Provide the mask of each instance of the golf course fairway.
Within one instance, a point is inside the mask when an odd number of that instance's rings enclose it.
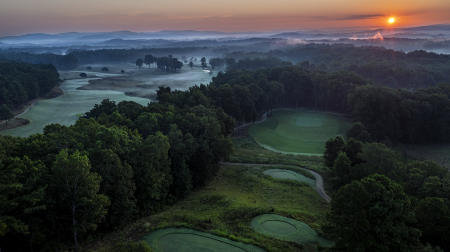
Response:
[[[317,244],[322,247],[331,247],[334,243],[321,237],[310,227],[306,224],[300,221],[274,214],[263,214],[252,219],[251,224],[252,228],[257,232],[262,234],[268,236],[281,240],[294,242],[300,244]]]
[[[312,179],[293,171],[285,169],[268,169],[262,173],[266,175],[276,179],[282,179],[293,180],[298,182],[305,183],[313,187],[315,186],[315,181]]]
[[[325,142],[329,139],[338,135],[344,135],[351,125],[351,122],[345,118],[334,114],[314,111],[287,109],[273,111],[272,117],[267,118],[264,122],[254,125],[249,128],[249,135],[260,145],[266,149],[287,154],[322,155],[325,149]]]
[[[168,228],[155,231],[143,238],[155,251],[162,252],[197,252],[201,251],[216,252],[226,251],[233,252],[261,252],[265,250],[252,245],[234,241],[222,237],[207,233],[185,228]]]

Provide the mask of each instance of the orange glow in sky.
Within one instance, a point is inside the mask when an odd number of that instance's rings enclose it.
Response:
[[[222,31],[262,31],[354,27],[386,27],[389,15],[395,13],[396,22],[389,24],[399,26],[411,26],[450,23],[450,0],[335,0],[206,0],[79,0],[75,1],[65,0],[0,0],[0,36],[33,32],[101,31],[121,30],[150,31],[173,29],[215,30]]]
[[[389,17],[387,21],[389,25],[390,23],[391,25],[395,23],[396,22],[396,18],[394,17]]]

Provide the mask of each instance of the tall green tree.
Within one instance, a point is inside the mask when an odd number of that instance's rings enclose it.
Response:
[[[324,154],[325,162],[328,167],[332,167],[334,163],[335,160],[340,152],[344,150],[345,144],[344,139],[339,136],[333,139],[330,139],[326,142],[325,147],[326,149]]]
[[[39,220],[40,214],[45,211],[46,207],[44,199],[46,186],[41,183],[45,168],[41,161],[32,161],[26,156],[22,158],[14,157],[6,157],[0,153],[0,244],[3,249],[12,251],[33,248],[33,242],[35,234],[43,236],[43,230],[36,228],[35,223]],[[29,241],[25,243],[20,243],[21,239]]]
[[[136,201],[134,195],[136,188],[134,180],[132,167],[125,162],[121,161],[118,155],[109,149],[92,152],[91,157],[93,171],[97,172],[102,178],[100,189],[100,193],[104,194],[109,198],[111,203],[108,209],[108,213],[106,217],[106,227],[111,228],[123,225],[131,221],[136,213]]]
[[[67,227],[71,227],[74,246],[75,251],[79,251],[79,236],[90,230],[95,230],[106,214],[109,201],[105,195],[99,193],[100,188],[101,178],[97,173],[92,172],[88,157],[77,151],[70,155],[68,150],[63,150],[57,155],[51,170],[51,174],[49,180],[49,195],[51,204],[50,208],[53,215],[58,226],[63,227],[62,230],[67,230]]]
[[[418,245],[419,231],[412,227],[413,215],[412,207],[409,198],[404,192],[401,186],[383,175],[374,174],[359,181],[354,181],[342,187],[335,195],[331,203],[331,210],[328,216],[328,221],[325,230],[336,243],[336,248],[341,250],[350,251],[410,251]]]
[[[159,209],[165,202],[166,196],[168,195],[172,178],[170,173],[169,144],[168,138],[158,131],[155,135],[149,135],[134,154],[132,165],[134,169],[136,188],[135,196],[137,200],[137,204],[141,214],[147,214],[153,210]]]

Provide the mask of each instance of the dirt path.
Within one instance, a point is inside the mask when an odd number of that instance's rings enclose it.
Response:
[[[221,164],[225,165],[246,166],[261,166],[265,167],[270,166],[287,167],[285,168],[294,167],[299,168],[309,172],[314,176],[315,180],[315,184],[317,193],[328,203],[331,201],[331,197],[327,195],[326,190],[325,192],[324,186],[323,179],[321,175],[314,171],[309,169],[297,166],[292,165],[276,164],[266,164],[246,163],[239,163],[225,162],[221,162]]]

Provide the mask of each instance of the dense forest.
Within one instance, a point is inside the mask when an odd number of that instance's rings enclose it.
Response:
[[[326,144],[325,160],[329,169],[328,180],[335,192],[332,202],[327,224],[325,230],[336,243],[336,249],[347,250],[351,249],[361,251],[373,250],[378,251],[415,251],[420,243],[429,245],[417,251],[448,251],[450,242],[448,231],[450,227],[450,174],[448,170],[430,161],[407,160],[397,153],[383,144],[358,141],[352,138],[346,141],[340,137],[329,140]]]
[[[51,65],[38,65],[6,61],[0,61],[0,106],[4,108],[13,109],[35,98],[47,95],[51,89],[59,84],[59,75],[55,68]],[[7,118],[0,118],[1,120]]]
[[[350,45],[338,44],[331,45],[317,44],[309,44],[290,47],[265,53],[253,53],[237,52],[226,55],[236,59],[259,58],[263,58],[270,62],[270,58],[279,58],[297,64],[307,62],[309,67],[324,71],[330,72],[343,71],[356,73],[377,85],[398,88],[420,88],[434,86],[442,82],[450,82],[450,55],[430,53],[423,51],[415,51],[407,53],[386,49],[382,47],[358,47]],[[240,69],[251,69],[255,66],[249,62],[251,64],[241,64]]]
[[[122,102],[118,104],[105,99],[101,104],[97,105],[74,125],[69,127],[53,124],[46,127],[43,134],[38,134],[25,138],[0,137],[0,242],[3,251],[48,250],[63,250],[68,247],[78,248],[79,242],[91,237],[95,230],[102,232],[116,229],[140,216],[146,216],[183,197],[192,189],[204,185],[215,173],[218,167],[218,162],[226,158],[231,149],[231,143],[228,137],[234,121],[220,109],[201,105],[179,107],[171,104],[152,103],[145,107],[133,102]]]

